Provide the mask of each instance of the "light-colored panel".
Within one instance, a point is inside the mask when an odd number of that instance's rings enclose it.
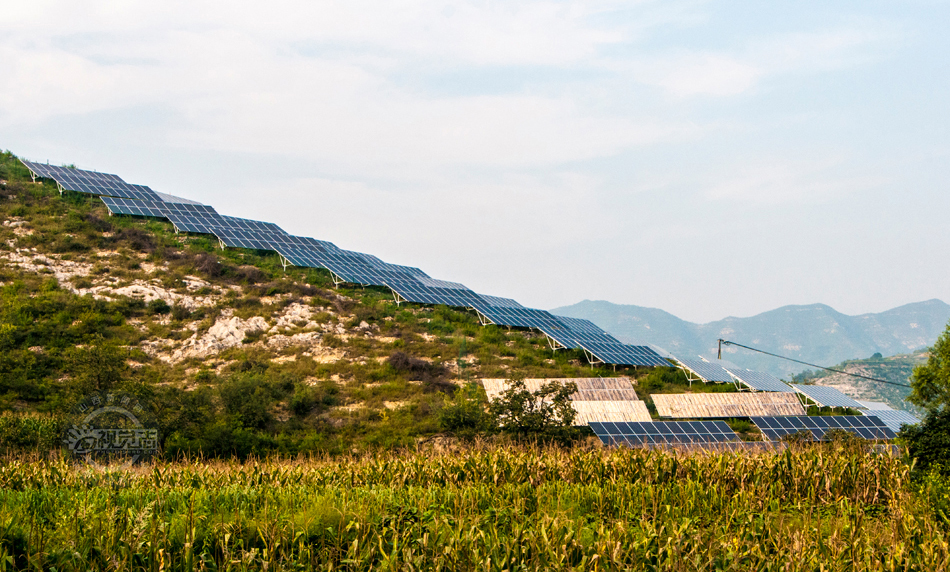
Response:
[[[651,422],[651,417],[645,403],[641,401],[573,401],[572,405],[577,413],[574,423],[575,426],[585,426],[592,422]]]
[[[545,385],[552,382],[561,384],[574,383],[577,387],[578,391],[571,396],[574,401],[609,401],[638,400],[632,381],[627,377],[620,377],[616,378],[561,378],[539,379],[525,379],[525,388],[529,391],[535,392],[539,390]],[[508,380],[486,378],[481,381],[490,401],[500,396],[509,386]]]
[[[673,418],[720,418],[737,417],[806,415],[796,393],[764,393],[711,393],[689,394],[655,394],[651,396],[657,409],[658,416]]]

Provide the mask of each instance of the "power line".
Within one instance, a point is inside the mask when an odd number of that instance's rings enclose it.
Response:
[[[899,383],[840,370],[826,367],[783,356],[734,342],[719,339],[720,348],[719,357],[721,360],[721,345],[723,344],[735,346],[778,358],[812,367],[846,375],[861,378],[880,383],[910,388],[911,385]]]

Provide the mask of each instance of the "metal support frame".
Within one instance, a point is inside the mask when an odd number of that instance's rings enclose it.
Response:
[[[405,298],[400,295],[397,291],[390,287],[390,289],[393,294],[394,300],[397,305],[397,307],[402,303],[407,301]]]
[[[470,309],[475,311],[480,323],[480,325],[484,326],[491,325],[496,325],[493,321],[484,314],[480,312],[477,308],[471,307]]]

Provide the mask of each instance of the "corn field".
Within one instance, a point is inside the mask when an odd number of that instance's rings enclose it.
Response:
[[[940,479],[914,483],[904,460],[835,444],[764,453],[721,453],[491,446],[453,453],[391,453],[354,458],[229,462],[159,462],[122,471],[103,471],[60,460],[8,456],[0,467],[0,570],[521,570],[945,570],[950,568],[946,513],[947,489]]]

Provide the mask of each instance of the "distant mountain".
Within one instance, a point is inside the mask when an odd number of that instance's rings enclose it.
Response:
[[[698,355],[712,356],[717,350],[717,340],[721,338],[819,365],[827,366],[880,353],[885,356],[910,353],[931,346],[944,330],[950,318],[950,305],[934,298],[928,301],[904,305],[884,312],[849,316],[822,304],[786,306],[748,318],[731,317],[705,324],[687,322],[663,310],[591,300],[552,310],[555,314],[588,319],[625,342],[655,345],[679,357],[692,358]],[[787,379],[807,368],[797,364],[730,346],[723,346],[723,357],[743,367],[769,372]]]

